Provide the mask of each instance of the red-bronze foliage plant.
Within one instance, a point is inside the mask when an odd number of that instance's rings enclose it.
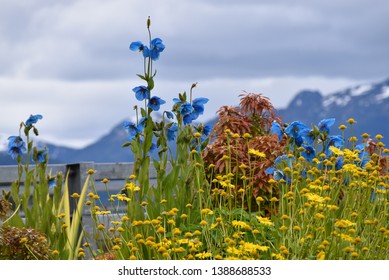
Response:
[[[213,129],[212,134],[213,140],[207,147],[203,154],[205,163],[209,165],[215,164],[213,170],[214,174],[224,174],[231,173],[235,174],[236,179],[234,181],[235,187],[234,189],[236,197],[241,195],[236,191],[243,187],[243,180],[247,181],[249,194],[246,198],[252,198],[245,203],[245,207],[249,207],[255,210],[256,204],[255,198],[261,196],[265,201],[269,201],[271,197],[278,195],[278,190],[268,183],[270,176],[265,173],[266,169],[271,166],[276,158],[281,155],[285,143],[279,141],[277,136],[270,134],[271,125],[273,121],[281,124],[281,120],[277,116],[274,108],[269,99],[261,94],[251,93],[245,93],[240,95],[241,99],[239,108],[224,106],[219,109],[218,114],[218,120]],[[250,148],[265,154],[265,157],[259,157],[248,152]],[[245,175],[244,179],[240,178]]]

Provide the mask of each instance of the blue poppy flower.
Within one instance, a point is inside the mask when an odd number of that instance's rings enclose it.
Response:
[[[333,151],[329,150],[329,147],[333,146],[337,148],[341,148],[343,145],[343,141],[344,143],[343,137],[339,135],[335,135],[337,136],[330,136],[330,137],[325,149],[325,154],[328,156],[332,154],[332,152]]]
[[[335,119],[333,118],[329,118],[331,119],[324,119],[319,122],[318,127],[320,132],[324,132],[329,133],[330,129],[331,126],[335,123]]]
[[[336,170],[340,170],[343,166],[343,157],[338,157],[335,164],[335,168]]]
[[[139,101],[143,101],[145,99],[149,99],[150,97],[150,93],[149,89],[145,86],[138,86],[132,89],[135,94],[137,100]]]
[[[148,119],[147,115],[146,117],[142,117],[139,121],[138,126],[137,125],[138,132],[142,132],[144,129],[146,125]]]
[[[173,102],[176,104],[181,103],[181,100],[178,98],[173,98]]]
[[[152,40],[151,39],[150,46],[150,56],[153,61],[158,60],[159,58],[160,53],[165,49],[165,45],[163,44],[161,39],[160,38],[156,38]]]
[[[12,136],[8,137],[9,142],[8,144],[8,148],[15,147],[20,147],[18,148],[25,146],[25,144],[23,140],[20,136]]]
[[[37,121],[43,118],[43,116],[39,114],[35,115],[29,115],[31,116],[27,119],[25,124],[27,125],[25,126],[31,126],[36,123],[37,123]]]
[[[286,161],[286,162],[290,169],[291,167],[292,169],[293,161],[296,159],[293,157],[288,157],[290,156],[285,154],[280,156],[279,156],[275,159],[274,164],[276,166],[278,166],[282,161]]]
[[[305,149],[301,154],[304,158],[310,162],[312,162],[313,158],[315,158],[316,154],[316,150],[311,146],[305,145],[304,144],[301,146]]]
[[[212,130],[213,127],[211,125],[207,125],[205,126],[204,126],[203,130],[203,134],[206,136],[208,136]]]
[[[204,110],[204,104],[205,104],[210,100],[207,98],[199,97],[201,98],[197,98],[193,99],[192,104],[193,109],[194,107],[194,113],[198,114],[197,115],[197,117],[193,119],[197,119],[198,116],[203,114]]]
[[[131,43],[129,48],[130,48],[131,51],[143,51],[144,46],[142,42],[140,41],[136,41]]]
[[[123,126],[127,131],[129,135],[129,139],[131,140],[136,137],[136,135],[140,132],[136,124],[132,122],[128,121],[127,121],[125,122],[124,122]]]
[[[284,173],[280,170],[276,169],[273,174],[273,176],[274,180],[278,181],[282,179],[285,179],[285,177]]]
[[[209,99],[208,98],[200,97],[198,98],[193,99],[192,104],[193,105],[203,105],[207,103],[208,103]]]
[[[160,109],[160,105],[167,103],[162,99],[160,97],[154,96],[152,97],[151,97],[147,106],[148,107],[152,109],[154,111],[158,111]]]
[[[299,137],[301,137],[307,134],[309,130],[308,129],[304,123],[298,121],[294,121],[285,129],[285,133],[290,137],[294,138],[295,139]]]
[[[19,136],[11,136],[7,139],[9,140],[8,147],[8,154],[14,159],[26,152],[26,145],[22,138]]]
[[[175,140],[177,129],[178,131],[178,127],[175,123],[167,129],[167,137],[168,141],[172,141]]]
[[[303,141],[307,143],[307,144],[312,146],[314,142],[315,139],[314,132],[315,131],[311,130],[306,133],[306,134],[302,136]]]
[[[204,113],[204,107],[203,105],[193,104],[192,105],[193,109],[192,116],[193,119],[197,119],[198,117]]]
[[[356,145],[354,149],[360,151],[364,151],[365,149],[365,148],[369,147],[369,143],[362,143],[357,145]]]
[[[194,120],[196,119],[196,114],[191,113],[186,115],[183,118],[184,125],[191,124],[193,121]]]
[[[283,137],[283,134],[282,129],[280,124],[275,121],[273,121],[271,127],[271,133],[277,135],[278,137],[279,142],[281,142]]]
[[[359,164],[360,166],[360,167],[364,168],[366,165],[371,159],[369,153],[366,151],[361,151],[358,155],[359,159],[361,160]]]
[[[37,153],[37,161],[40,163],[45,163],[46,161],[47,150],[45,149],[40,149],[42,150],[38,150]]]
[[[168,119],[174,119],[174,114],[173,113],[169,111],[165,111],[166,115]]]
[[[272,165],[271,167],[268,167],[265,171],[266,174],[271,175],[274,173],[275,169]]]
[[[188,115],[194,111],[194,109],[192,105],[188,102],[183,102],[185,103],[182,103],[180,107],[180,111],[181,115],[185,116]]]
[[[146,58],[150,56],[150,52],[147,46],[143,45],[143,43],[139,41],[135,41],[130,44],[130,50],[135,51],[139,51],[143,53],[144,58]]]

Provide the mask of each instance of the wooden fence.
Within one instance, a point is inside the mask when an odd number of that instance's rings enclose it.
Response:
[[[134,165],[132,162],[114,163],[105,163],[83,162],[78,163],[68,164],[51,164],[47,166],[47,171],[54,175],[59,172],[63,172],[64,176],[69,172],[69,180],[68,184],[69,190],[69,195],[75,192],[80,193],[87,176],[87,171],[91,169],[95,170],[94,178],[97,183],[105,178],[113,181],[111,190],[116,190],[120,191],[120,188],[124,187],[124,180],[130,176],[133,172]],[[15,165],[5,165],[0,167],[0,189],[9,190],[12,182],[18,178],[18,167]],[[150,183],[153,184],[156,179],[156,171],[154,167],[150,166],[149,174],[150,178]],[[75,201],[71,198],[71,209],[74,209],[75,205],[74,206]],[[96,187],[102,191],[103,191],[102,186]],[[167,171],[169,172],[171,166],[168,166]],[[121,183],[114,183],[115,180]],[[23,177],[21,182],[23,184]]]

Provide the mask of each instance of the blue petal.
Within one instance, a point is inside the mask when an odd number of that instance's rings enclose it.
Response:
[[[195,104],[202,105],[206,104],[209,100],[208,98],[198,97],[200,98],[197,98],[193,99],[192,104]]]
[[[283,136],[283,134],[280,124],[274,121],[272,123],[271,129],[271,133],[272,133],[278,136],[279,143],[280,141],[281,143]]]
[[[265,171],[266,174],[270,175],[274,173],[275,169],[274,167],[268,167]]]
[[[168,111],[165,112],[168,119],[174,119],[174,114],[172,112]]]
[[[31,116],[27,119],[26,124],[26,126],[31,126],[33,124],[37,123],[37,121],[43,118],[42,115],[38,114],[36,115],[29,115]]]
[[[319,127],[319,131],[322,132],[324,131],[329,132],[329,128],[335,123],[335,118],[332,118],[328,119],[324,119],[320,121],[318,125]]]
[[[143,49],[143,57],[145,58],[150,57],[150,52],[148,47],[146,46],[144,46]]]
[[[136,41],[131,43],[129,49],[130,47],[130,50],[134,51],[138,51],[143,49],[143,43],[140,41]]]

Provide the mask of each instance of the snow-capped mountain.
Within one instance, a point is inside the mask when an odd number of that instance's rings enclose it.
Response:
[[[357,122],[353,128],[355,136],[360,137],[362,133],[367,133],[373,137],[378,133],[383,135],[384,137],[389,138],[389,105],[389,79],[382,82],[369,84],[364,84],[349,88],[324,96],[318,91],[305,90],[298,93],[295,97],[285,109],[278,110],[278,113],[282,118],[284,122],[290,122],[296,120],[302,121],[308,125],[312,123],[316,123],[325,118],[335,118],[336,120],[332,133],[336,133],[337,127],[341,124],[346,124],[347,119],[354,118]]]

